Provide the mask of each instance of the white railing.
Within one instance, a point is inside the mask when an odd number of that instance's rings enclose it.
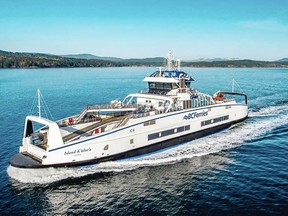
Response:
[[[112,104],[107,104],[105,105],[95,105],[87,106],[87,110],[96,109],[94,110],[108,109],[112,109],[127,108],[137,108],[138,106],[139,105],[131,104],[127,104],[129,105],[123,104],[118,104],[120,105]]]
[[[132,116],[133,115],[129,115],[123,119],[113,126],[115,127],[111,128],[114,129],[125,125],[129,120]]]
[[[76,121],[79,122],[82,118],[87,112],[87,108],[86,108],[82,110],[78,116]]]

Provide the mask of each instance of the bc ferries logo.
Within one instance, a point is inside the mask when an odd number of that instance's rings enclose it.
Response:
[[[184,116],[183,119],[186,120],[197,118],[200,117],[209,115],[208,114],[208,110],[206,111],[203,110],[202,112],[192,112]]]

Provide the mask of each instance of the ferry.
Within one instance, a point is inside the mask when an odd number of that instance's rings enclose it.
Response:
[[[106,105],[88,105],[79,114],[54,121],[48,119],[41,116],[41,104],[40,93],[38,89],[38,116],[30,115],[26,117],[22,142],[18,153],[10,159],[10,166],[21,168],[37,168],[71,166],[80,166],[142,155],[153,152],[202,137],[228,128],[233,124],[243,121],[248,115],[248,102],[246,94],[234,92],[218,91],[213,95],[202,93],[193,88],[192,84],[195,80],[192,76],[180,69],[180,60],[173,59],[173,55],[170,51],[166,59],[166,67],[158,70],[142,80],[148,83],[148,89],[128,95],[123,101],[115,100]]]

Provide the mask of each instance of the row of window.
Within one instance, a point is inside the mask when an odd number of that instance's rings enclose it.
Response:
[[[202,97],[192,98],[191,103],[192,101],[192,107],[200,107],[214,104],[213,99],[212,101],[210,97],[203,97],[205,96]]]
[[[201,126],[204,126],[208,125],[222,121],[227,120],[229,119],[229,115],[225,115],[227,116],[223,116],[216,118],[204,121],[201,122]]]
[[[177,128],[171,129],[156,133],[150,134],[148,136],[148,140],[149,140],[158,139],[156,138],[167,136],[172,134],[179,133],[185,131],[190,130],[190,125],[186,125],[186,126],[179,127]]]
[[[149,82],[149,89],[152,89],[165,90],[177,89],[179,87],[174,83],[167,83]]]
[[[154,120],[150,120],[152,121],[147,121],[142,124],[145,126],[147,126],[156,124],[156,121]]]

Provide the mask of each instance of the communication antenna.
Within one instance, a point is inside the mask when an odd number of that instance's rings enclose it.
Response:
[[[38,115],[40,119],[41,117],[41,98],[40,91],[38,88],[37,92],[38,96]]]
[[[180,59],[177,59],[177,70],[180,71],[181,63]]]
[[[172,58],[173,54],[172,54],[171,50],[170,50],[167,56],[167,69],[168,71],[171,70],[172,66]]]

